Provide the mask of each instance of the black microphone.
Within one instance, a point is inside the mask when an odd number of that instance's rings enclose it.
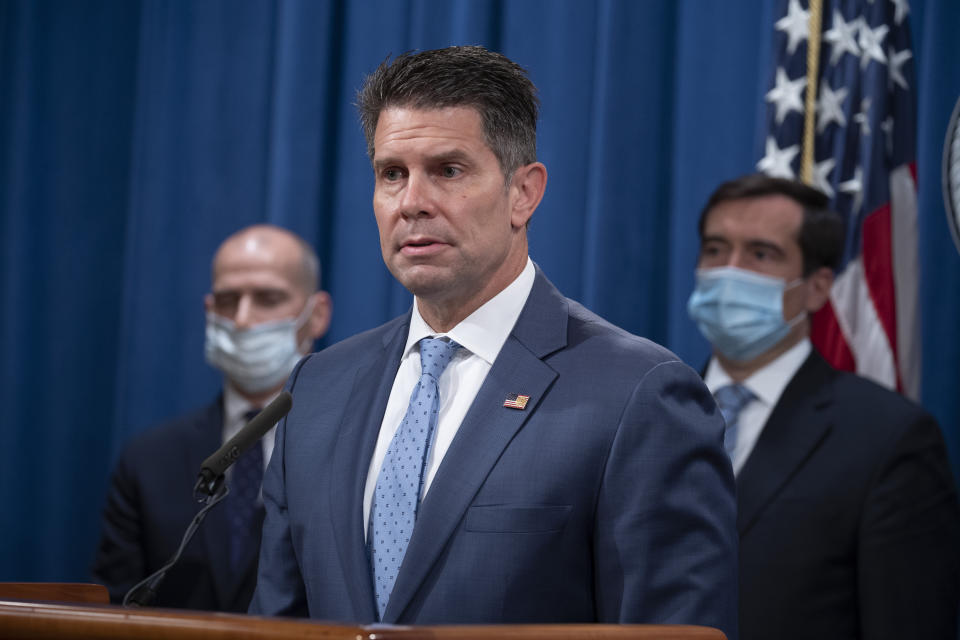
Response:
[[[194,491],[199,500],[206,503],[187,527],[179,547],[170,560],[162,567],[132,587],[126,594],[123,601],[124,607],[152,605],[156,598],[156,593],[168,570],[174,566],[181,556],[185,548],[204,519],[207,512],[227,496],[230,490],[224,483],[224,473],[239,457],[244,451],[257,442],[271,427],[288,413],[292,406],[292,396],[288,391],[282,391],[279,396],[259,413],[232,438],[217,451],[203,462]]]
[[[226,471],[239,457],[246,450],[255,443],[281,419],[289,412],[292,406],[292,396],[287,390],[282,392],[234,436],[203,462],[198,476],[198,480],[194,490],[195,494],[211,495],[215,492],[218,482]]]

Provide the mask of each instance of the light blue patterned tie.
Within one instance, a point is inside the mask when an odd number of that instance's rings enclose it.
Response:
[[[372,501],[368,534],[375,591],[379,614],[382,619],[413,530],[423,483],[424,468],[430,441],[438,419],[439,400],[438,380],[459,347],[457,343],[440,339],[425,338],[420,341],[421,377],[413,391],[406,414],[387,450],[377,481]]]
[[[714,393],[718,406],[724,418],[726,425],[724,436],[724,447],[731,459],[737,441],[738,417],[745,405],[755,397],[753,393],[743,385],[737,384],[730,384],[717,389]]]

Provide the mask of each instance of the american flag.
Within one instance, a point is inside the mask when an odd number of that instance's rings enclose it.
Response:
[[[504,407],[522,410],[525,408],[530,396],[511,393],[506,398],[503,405]]]
[[[803,179],[830,196],[832,206],[843,216],[848,230],[843,262],[828,303],[813,319],[812,342],[836,368],[854,371],[917,399],[920,389],[915,118],[915,78],[908,15],[908,0],[780,0],[774,30],[774,65],[767,100],[767,135],[758,169],[770,175]],[[808,129],[807,156],[804,160],[804,136]]]

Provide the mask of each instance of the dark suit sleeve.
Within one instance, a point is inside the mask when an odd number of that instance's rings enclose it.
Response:
[[[249,610],[250,614],[277,616],[308,616],[308,610],[304,582],[296,559],[287,512],[284,466],[285,462],[286,418],[277,428],[273,453],[264,478],[263,495],[266,512],[262,535],[257,584]]]
[[[735,519],[734,481],[730,463],[722,447],[723,424],[712,398],[698,376],[688,367],[676,361],[655,366],[638,385],[623,415],[609,456],[598,503],[596,542],[596,589],[599,622],[696,624],[718,627],[732,640],[737,637],[737,537]]]
[[[105,585],[109,591],[111,602],[119,603],[130,588],[145,577],[145,563],[142,524],[140,509],[139,484],[128,451],[119,461],[113,473],[104,511],[101,537],[92,570],[92,581]]]
[[[911,638],[955,640],[960,586],[960,518],[955,487],[939,428],[928,415],[917,416],[896,445],[892,455],[879,471],[868,492],[860,524],[858,560],[862,639]]]

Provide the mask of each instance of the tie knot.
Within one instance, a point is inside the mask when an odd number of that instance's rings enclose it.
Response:
[[[726,421],[729,424],[735,421],[738,415],[745,405],[755,397],[753,393],[743,385],[737,384],[731,384],[719,388],[714,393],[718,406]]]
[[[457,342],[437,338],[425,338],[419,341],[422,375],[429,375],[438,380],[460,346]]]

